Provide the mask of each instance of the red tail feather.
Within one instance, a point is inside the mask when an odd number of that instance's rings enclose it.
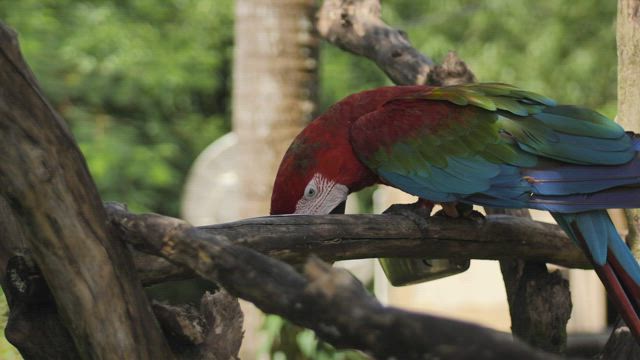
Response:
[[[621,316],[638,342],[640,344],[640,288],[626,273],[612,253],[610,251],[607,258],[607,263],[602,266],[595,263],[589,254],[588,248],[579,228],[573,222],[571,226],[577,240],[585,253],[593,265],[596,272],[606,289],[609,297],[616,306]]]
[[[633,305],[628,294],[622,285],[620,279],[610,264],[607,263],[603,266],[599,266],[594,264],[594,268],[606,289],[610,299],[616,306],[620,313],[620,314],[638,342],[640,342],[640,318]]]
[[[621,265],[616,257],[610,252],[608,255],[607,262],[610,264],[615,275],[620,282],[624,290],[628,297],[636,312],[640,314],[640,287],[628,274]]]

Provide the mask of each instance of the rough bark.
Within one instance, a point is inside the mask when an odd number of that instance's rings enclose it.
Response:
[[[23,358],[31,360],[67,359],[72,360],[80,358],[69,332],[61,320],[50,292],[39,270],[32,259],[31,252],[27,249],[26,230],[21,228],[21,224],[16,218],[5,198],[0,196],[0,227],[3,231],[0,243],[0,283],[10,309],[5,330],[5,335],[10,342],[17,346]]]
[[[554,359],[552,355],[536,351],[521,343],[507,339],[494,331],[470,324],[422,314],[417,314],[383,306],[350,274],[344,270],[334,269],[314,257],[305,264],[305,276],[300,275],[290,266],[245,247],[231,243],[225,236],[208,234],[180,220],[153,214],[139,215],[130,214],[123,207],[109,206],[108,211],[111,222],[119,231],[121,238],[144,250],[164,257],[173,262],[190,268],[203,277],[217,282],[233,295],[250,301],[264,311],[280,315],[299,325],[312,329],[321,337],[339,348],[356,348],[372,354],[375,358],[421,359],[430,358],[453,359]]]
[[[123,244],[112,241],[106,229],[104,210],[83,158],[67,127],[44,98],[33,76],[20,55],[15,33],[0,23],[0,126],[2,138],[0,145],[0,192],[16,223],[15,227],[23,230],[26,247],[31,250],[33,259],[42,272],[54,299],[61,318],[73,337],[76,349],[83,358],[112,359],[166,359],[172,357],[136,277],[130,257]],[[24,344],[15,344],[19,349]]]
[[[187,268],[174,265],[174,264],[162,258],[133,250],[133,259],[138,275],[143,286],[149,286],[170,281],[191,279],[195,277],[196,275],[193,271]]]
[[[453,53],[449,53],[441,65],[436,65],[426,56],[415,50],[408,40],[405,33],[389,26],[380,19],[380,0],[325,0],[318,17],[317,26],[321,35],[327,40],[343,49],[368,58],[375,62],[396,84],[404,85],[413,84],[447,85],[471,82],[475,81],[475,76],[468,66]],[[566,324],[570,315],[571,303],[568,283],[560,279],[558,274],[548,274],[545,263],[525,263],[523,259],[500,262],[509,301],[512,324],[512,330],[515,335],[531,344],[550,351],[559,352],[563,351],[566,345]],[[551,311],[553,314],[539,312],[541,306]],[[507,211],[502,213],[516,215],[520,213]],[[557,303],[558,307],[552,306],[552,302]]]
[[[177,306],[154,302],[153,307],[154,312],[160,322],[173,350],[181,360],[229,360],[238,359],[238,354],[243,336],[242,326],[243,320],[243,315],[237,298],[231,296],[222,289],[212,294],[207,292],[202,296],[199,309],[189,304]]]
[[[197,229],[212,236],[229,239],[232,243],[245,246],[267,255],[291,264],[302,264],[312,253],[328,262],[352,259],[384,257],[419,257],[442,258],[455,256],[497,260],[510,259],[514,261],[521,258],[543,263],[548,262],[572,268],[591,268],[590,264],[584,255],[557,225],[538,222],[528,219],[497,215],[487,217],[481,222],[464,219],[451,219],[440,217],[432,217],[425,221],[426,227],[418,226],[411,218],[398,215],[327,215],[323,216],[277,216],[253,218],[229,223],[198,227]],[[136,267],[143,283],[149,285],[173,279],[187,278],[194,275],[193,271],[185,267],[181,267],[151,255],[135,253]],[[106,204],[108,209],[118,204]],[[150,271],[148,264],[153,264]]]
[[[602,352],[595,357],[596,360],[619,360],[640,359],[640,349],[632,333],[622,320],[619,320],[616,324],[613,331]]]
[[[500,265],[505,284],[512,323],[512,333],[532,346],[551,352],[562,353],[566,348],[567,335],[566,325],[571,313],[571,301],[568,291],[568,282],[557,271],[549,273],[545,263],[519,260],[501,260]]]
[[[427,220],[428,230],[421,230],[411,219],[397,215],[326,215],[322,216],[277,216],[249,219],[231,223],[207,226],[199,228],[207,233],[232,239],[234,243],[250,247],[264,254],[292,263],[302,263],[312,254],[328,261],[362,258],[389,257],[419,257],[444,258],[452,256],[485,259],[521,258],[552,262],[571,267],[589,267],[585,257],[557,226],[512,217],[492,216],[479,223],[468,219],[451,219],[440,217],[433,217]]]
[[[10,310],[5,330],[5,334],[8,340],[18,348],[23,358],[29,360],[47,360],[51,359],[70,360],[80,359],[80,355],[77,351],[70,333],[62,322],[52,296],[39,270],[30,260],[26,253],[24,256],[15,256],[9,259],[3,284],[3,289]]]
[[[556,353],[562,353],[566,350],[567,342],[567,335],[566,326],[571,315],[572,305],[568,281],[562,277],[558,270],[549,273],[545,261],[534,261],[521,258],[501,260],[500,265],[508,301],[513,333],[516,337],[537,348]],[[520,210],[510,209],[485,209],[490,214],[505,214],[525,219],[531,219],[529,212],[525,209]]]

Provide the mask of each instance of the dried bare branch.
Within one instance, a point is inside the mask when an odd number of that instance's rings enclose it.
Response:
[[[378,358],[419,359],[431,358],[452,359],[554,359],[552,355],[539,352],[521,343],[512,341],[494,331],[474,325],[423,314],[417,314],[383,306],[346,270],[336,269],[314,258],[306,263],[304,276],[300,275],[290,266],[243,246],[232,243],[225,235],[209,233],[193,227],[181,220],[154,214],[135,215],[112,203],[107,208],[110,221],[123,239],[144,250],[164,257],[173,262],[190,268],[202,277],[217,282],[233,295],[249,300],[265,312],[278,314],[297,324],[314,330],[318,335],[340,348],[348,347],[363,350]],[[304,219],[300,217],[280,217],[286,219]]]
[[[435,216],[426,220],[427,227],[421,229],[410,218],[398,215],[328,215],[324,216],[277,216],[254,218],[228,223],[199,227],[199,230],[212,236],[224,238],[236,244],[242,245],[291,264],[301,264],[312,254],[330,262],[351,259],[385,257],[417,257],[440,258],[456,257],[482,259],[523,259],[542,262],[548,262],[572,268],[590,268],[590,264],[582,252],[564,233],[557,225],[538,222],[528,219],[497,215],[487,217],[482,223],[464,219],[452,219]],[[168,280],[193,276],[193,272],[186,268],[173,265],[165,260],[150,255],[135,254],[136,267],[144,284],[149,285]],[[107,209],[115,205],[107,204]]]
[[[316,28],[324,39],[345,50],[368,58],[375,62],[396,84],[417,84],[448,85],[474,81],[475,77],[466,64],[453,53],[449,54],[442,65],[435,65],[432,60],[415,49],[411,44],[405,32],[391,27],[380,19],[381,11],[379,0],[325,0],[317,16]]]

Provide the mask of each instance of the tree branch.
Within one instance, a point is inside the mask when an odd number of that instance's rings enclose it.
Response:
[[[448,55],[442,65],[435,65],[432,60],[415,49],[409,41],[406,33],[400,30],[392,28],[380,19],[381,11],[379,0],[325,0],[317,16],[316,28],[322,37],[333,44],[345,50],[368,58],[375,62],[389,77],[394,83],[403,85],[416,84],[447,85],[469,82],[473,82],[475,78],[470,69],[453,52]]]
[[[510,216],[490,216],[480,223],[465,219],[452,219],[435,216],[427,219],[428,229],[424,232],[408,217],[397,215],[327,215],[323,216],[277,216],[253,218],[235,222],[199,227],[198,231],[248,247],[264,254],[292,264],[300,264],[313,254],[329,262],[351,259],[387,257],[414,257],[445,258],[454,257],[497,260],[511,258],[553,263],[572,268],[591,268],[590,264],[580,249],[572,243],[558,226]],[[187,278],[193,276],[192,270],[174,265],[163,259],[137,252],[134,258],[142,284],[150,285],[173,279]],[[117,204],[106,204],[107,211]]]
[[[454,257],[484,259],[520,258],[554,263],[567,267],[590,268],[589,264],[579,248],[572,243],[558,226],[507,216],[491,216],[480,222],[467,219],[453,219],[437,216],[427,219],[428,229],[423,232],[410,218],[398,215],[326,215],[322,216],[274,216],[249,219],[230,223],[200,227],[206,233],[231,239],[234,243],[250,247],[264,254],[292,263],[302,263],[312,254],[329,261],[364,258],[391,257],[416,257],[443,258]]]
[[[297,273],[292,267],[272,258],[233,243],[224,235],[206,232],[190,226],[184,221],[155,214],[133,215],[121,207],[111,203],[106,209],[111,223],[123,239],[144,250],[164,257],[177,264],[191,268],[200,276],[219,283],[231,294],[249,300],[264,311],[281,315],[297,324],[312,329],[321,337],[340,348],[354,348],[369,352],[377,358],[422,359],[426,358],[459,359],[554,359],[552,355],[538,352],[521,343],[512,341],[494,331],[474,325],[423,314],[417,314],[382,306],[348,271],[336,269],[314,258],[306,263],[304,276]],[[313,217],[279,217],[296,221],[307,221]]]

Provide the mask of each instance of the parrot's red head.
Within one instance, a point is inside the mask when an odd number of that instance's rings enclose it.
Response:
[[[352,149],[349,139],[349,125],[354,116],[351,108],[343,106],[339,103],[309,125],[297,136],[287,151],[281,163],[275,181],[271,201],[271,214],[329,214],[345,202],[348,194],[375,183],[377,177],[358,160]]]
[[[309,138],[309,132],[319,130],[310,125],[311,129],[309,127],[299,135],[290,146],[280,166],[274,185],[271,202],[271,214],[328,214],[345,202],[348,194],[374,182],[371,178],[373,176],[356,157],[347,141],[340,141],[338,133],[330,139],[326,138],[321,141],[314,136]]]

